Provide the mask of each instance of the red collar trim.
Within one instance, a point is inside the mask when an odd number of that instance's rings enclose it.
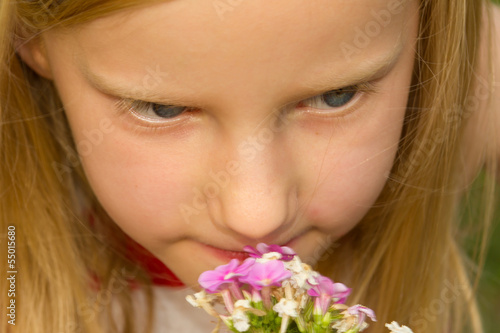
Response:
[[[155,285],[173,287],[181,287],[185,286],[183,282],[166,266],[156,257],[150,252],[132,239],[127,236],[126,245],[126,249],[127,253],[125,255],[135,263],[143,268],[150,275],[152,283]],[[90,210],[88,214],[89,223],[92,227],[96,222],[96,221],[93,213]]]
[[[185,286],[182,282],[172,271],[150,252],[132,239],[128,238],[127,249],[129,258],[148,272],[154,285],[173,287],[181,287]]]

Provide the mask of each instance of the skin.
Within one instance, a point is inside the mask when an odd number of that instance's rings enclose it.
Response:
[[[107,212],[124,231],[158,257],[185,283],[194,285],[200,273],[226,262],[205,244],[227,250],[240,251],[244,245],[254,245],[260,242],[291,245],[305,261],[313,263],[329,244],[348,232],[362,219],[381,191],[392,166],[401,132],[411,77],[417,28],[417,4],[407,0],[398,13],[390,14],[390,24],[382,27],[373,14],[388,9],[388,1],[296,0],[256,1],[242,2],[219,14],[211,1],[185,1],[168,2],[106,17],[69,30],[53,30],[42,33],[40,43],[27,46],[20,54],[40,74],[54,81],[62,99],[86,174],[94,191]],[[360,93],[341,109],[307,103],[315,96],[356,83],[355,79],[381,60],[393,59],[390,68],[376,77],[377,92]],[[145,99],[150,102],[185,105],[194,108],[175,118],[149,121],[125,110],[117,111],[117,92],[103,91],[104,85],[119,86],[124,97]],[[371,25],[380,27],[365,46],[356,41],[357,34]],[[357,50],[349,55],[341,45]],[[213,174],[218,174],[219,184],[214,180]]]

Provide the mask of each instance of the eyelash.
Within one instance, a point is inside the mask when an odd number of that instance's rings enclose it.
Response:
[[[139,100],[135,100],[131,99],[121,98],[116,102],[115,107],[121,114],[127,115],[131,115],[144,126],[148,127],[161,127],[173,125],[179,121],[177,116],[170,118],[162,118],[154,119],[145,115],[146,109],[156,106],[163,106],[175,108],[183,108],[182,112],[178,114],[180,115],[197,110],[196,108],[193,108],[175,105],[165,105]]]
[[[378,81],[374,81],[372,82],[365,82],[339,89],[328,91],[324,93],[298,102],[297,107],[305,108],[308,113],[326,117],[332,117],[339,118],[355,111],[362,105],[361,100],[368,96],[378,93],[379,91]],[[301,106],[309,101],[316,102],[319,100],[324,102],[326,95],[341,91],[348,92],[354,92],[354,94],[344,105],[337,107],[329,106],[325,109],[322,109],[309,106]],[[335,113],[330,111],[336,109]]]
[[[335,90],[328,91],[322,94],[295,102],[296,107],[307,109],[307,112],[327,117],[342,117],[355,111],[360,106],[352,107],[348,107],[352,104],[360,104],[360,99],[369,95],[376,94],[379,90],[377,82],[364,82],[355,85]],[[116,109],[119,110],[120,114],[131,115],[139,122],[142,127],[149,127],[153,129],[158,129],[175,125],[182,120],[181,115],[199,110],[197,108],[174,105],[165,105],[139,100],[135,100],[124,98],[120,98],[115,105]],[[319,109],[308,106],[299,106],[309,101],[324,100],[326,95],[341,91],[354,92],[354,95],[348,100],[346,104],[339,107],[330,107],[327,109]],[[170,118],[162,118],[158,115],[158,119],[154,119],[145,115],[150,108],[155,106],[164,106],[174,108],[183,108],[182,112]],[[341,109],[333,113],[328,111],[334,109]]]

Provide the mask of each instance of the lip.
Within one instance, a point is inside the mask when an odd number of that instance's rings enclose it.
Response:
[[[239,251],[227,250],[203,243],[201,243],[205,250],[209,251],[212,254],[223,261],[228,262],[232,259],[237,259],[241,262],[250,257],[248,253],[243,251]],[[293,238],[284,244],[279,246],[284,246],[291,247],[295,244],[297,240],[302,234]]]
[[[237,259],[241,262],[250,257],[251,256],[247,253],[242,251],[234,251],[226,250],[219,248],[211,246],[212,245],[203,244],[204,247],[216,257],[224,261],[228,262],[232,259]]]

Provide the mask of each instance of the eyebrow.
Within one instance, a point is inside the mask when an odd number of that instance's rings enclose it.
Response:
[[[323,78],[315,78],[300,85],[303,92],[295,96],[297,101],[301,99],[321,94],[326,92],[340,89],[375,80],[383,77],[391,71],[399,59],[403,49],[403,43],[400,43],[390,52],[379,58],[365,61],[361,64],[356,65],[360,69],[345,77],[340,77],[333,75],[328,75]],[[92,72],[87,65],[82,62],[79,67],[83,75],[92,86],[103,93],[109,95],[124,99],[142,100],[169,105],[177,105],[182,106],[186,105],[186,100],[190,99],[188,95],[177,95],[170,90],[168,97],[162,96],[155,92],[145,88],[138,90],[128,86],[121,85],[117,83],[112,84],[102,76]],[[203,107],[203,105],[195,103],[187,103],[193,107]],[[327,66],[323,72],[328,73],[335,71]]]
[[[388,53],[375,59],[371,59],[355,65],[358,69],[349,74],[344,77],[333,76],[330,73],[334,72],[335,68],[325,68],[324,72],[330,74],[322,78],[315,78],[304,83],[304,86],[316,93],[322,93],[348,87],[382,78],[390,72],[397,63],[400,58],[404,47],[404,43],[398,42],[398,44]]]
[[[188,96],[175,95],[172,91],[167,98],[158,94],[145,87],[141,87],[141,89],[135,89],[129,86],[109,82],[105,77],[91,71],[87,65],[83,62],[81,62],[79,68],[86,80],[96,89],[105,94],[124,99],[128,99],[150,101],[155,101],[155,103],[161,103],[167,105],[183,105]],[[145,78],[149,76],[152,82],[156,80],[148,73],[143,76]],[[198,106],[194,105],[190,104],[190,106]]]

